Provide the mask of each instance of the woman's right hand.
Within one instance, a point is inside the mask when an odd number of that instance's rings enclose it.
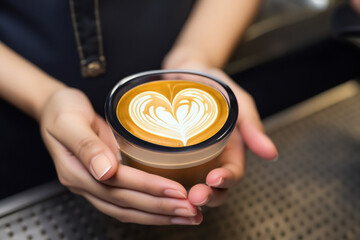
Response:
[[[88,98],[79,90],[68,88],[63,88],[53,93],[41,111],[40,122],[42,137],[54,161],[58,176],[61,183],[66,186],[73,192],[83,196],[97,208],[104,213],[125,222],[155,225],[186,224],[199,224],[202,220],[202,216],[199,210],[188,201],[186,190],[179,183],[126,166],[119,164],[117,159],[118,153],[115,140],[111,131],[104,119],[95,113]]]
[[[360,14],[360,0],[350,0],[350,3],[351,5],[358,14]]]

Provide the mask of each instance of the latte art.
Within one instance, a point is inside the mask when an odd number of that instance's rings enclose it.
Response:
[[[227,85],[213,76],[204,73],[185,70],[153,70],[132,75],[120,80],[110,92],[106,100],[105,109],[106,119],[114,135],[124,165],[173,180],[181,184],[187,189],[199,183],[206,183],[206,179],[210,171],[221,166],[221,155],[235,127],[238,114],[238,105],[235,95]]]
[[[199,134],[211,126],[215,120],[218,114],[218,107],[213,97],[205,91],[194,88],[187,88],[177,93],[172,102],[161,94],[157,92],[151,91],[142,92],[133,98],[129,106],[129,113],[131,118],[138,127],[152,134],[167,138],[176,139],[182,141],[183,145],[186,146],[188,140],[194,136]]]
[[[117,107],[117,115],[120,122],[129,132],[137,137],[149,142],[165,146],[180,147],[193,145],[201,142],[216,134],[222,127],[227,120],[228,112],[228,107],[227,102],[221,93],[209,86],[199,83],[189,81],[177,80],[162,80],[146,83],[138,86],[131,89],[122,96]]]

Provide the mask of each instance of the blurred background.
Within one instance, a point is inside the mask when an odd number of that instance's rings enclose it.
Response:
[[[263,118],[306,99],[341,83],[359,76],[360,70],[360,53],[357,47],[335,35],[332,30],[333,13],[335,8],[345,1],[333,0],[265,0],[256,20],[249,29],[245,37],[236,50],[230,62],[226,67],[226,71],[244,88],[254,96],[260,113]]]

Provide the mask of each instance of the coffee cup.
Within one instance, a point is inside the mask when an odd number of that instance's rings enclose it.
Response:
[[[219,158],[235,126],[238,113],[238,106],[234,93],[225,83],[213,76],[202,72],[182,70],[155,70],[135,74],[120,80],[111,91],[106,99],[105,110],[106,119],[114,134],[122,157],[123,163],[132,167],[177,181],[186,187],[190,187],[198,183],[204,183],[207,175],[211,170],[220,166]]]

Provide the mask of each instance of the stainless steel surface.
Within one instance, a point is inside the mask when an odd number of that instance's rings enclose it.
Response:
[[[27,199],[32,199],[28,204],[21,204],[19,209],[14,208],[11,202],[20,200],[15,197],[10,201],[3,201],[0,205],[0,239],[163,239],[215,239],[274,240],[333,240],[347,239],[356,240],[360,239],[360,89],[358,83],[353,81],[331,91],[302,105],[297,106],[267,120],[266,125],[270,135],[279,148],[280,156],[278,162],[266,162],[247,152],[246,173],[242,181],[231,190],[227,201],[223,206],[206,211],[204,221],[201,225],[192,227],[186,226],[156,227],[121,223],[102,214],[82,198],[60,188],[57,194],[47,190],[50,194],[47,198],[44,194],[35,200],[38,190],[28,192],[19,196],[22,202]],[[281,119],[287,119],[279,124],[273,124]],[[12,211],[3,211],[10,206]],[[302,114],[297,114],[297,110],[301,110]],[[47,187],[54,188],[56,184]],[[289,116],[295,113],[295,117]]]
[[[28,190],[2,200],[0,200],[0,216],[4,216],[8,215],[12,213],[28,207],[34,204],[38,204],[38,203],[46,200],[53,197],[66,191],[66,188],[61,185],[56,181],[54,181]]]
[[[234,74],[238,72],[255,66],[318,41],[331,36],[330,31],[331,15],[334,8],[342,0],[266,0],[262,6],[259,14],[256,20],[249,28],[225,69],[230,74]]]
[[[360,93],[360,85],[357,80],[353,80],[344,83],[334,88],[317,95],[290,108],[279,112],[264,120],[264,124],[267,130],[271,132],[276,130],[301,119],[308,117],[313,114],[337,103],[357,95]]]

